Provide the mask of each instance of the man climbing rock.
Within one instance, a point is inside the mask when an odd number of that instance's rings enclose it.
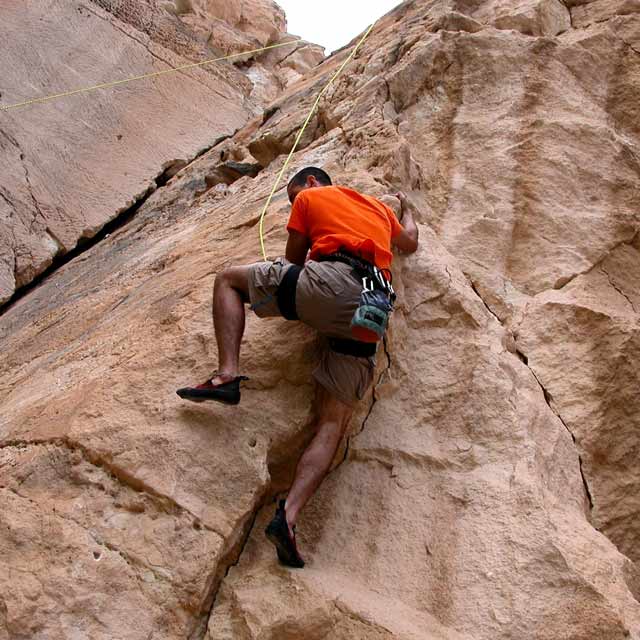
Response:
[[[305,564],[296,548],[295,526],[299,513],[325,478],[356,405],[365,395],[373,380],[377,343],[383,335],[395,295],[390,284],[392,245],[405,253],[413,253],[418,247],[418,231],[412,215],[414,205],[400,192],[402,215],[399,223],[393,210],[378,200],[344,187],[333,186],[329,175],[319,168],[309,167],[294,175],[287,188],[292,211],[287,227],[289,235],[284,259],[228,268],[215,278],[213,314],[219,361],[218,371],[202,385],[177,391],[179,397],[197,402],[211,400],[233,405],[240,402],[240,383],[247,379],[240,375],[239,360],[241,342],[245,326],[245,303],[260,317],[282,316],[290,320],[299,320],[314,328],[327,339],[327,345],[313,374],[317,384],[316,435],[298,462],[294,481],[286,500],[281,501],[265,533],[276,547],[280,561],[288,566],[301,567]]]

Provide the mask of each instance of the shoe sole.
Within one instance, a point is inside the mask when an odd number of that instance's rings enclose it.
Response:
[[[226,399],[218,397],[212,397],[192,391],[180,390],[175,393],[182,399],[197,403],[203,403],[209,401],[225,404],[231,406],[237,406],[240,402],[240,398]]]
[[[265,535],[276,548],[280,562],[291,568],[303,568],[305,565],[304,560],[299,563],[291,561],[289,554],[276,532],[275,532],[268,527],[265,530]]]

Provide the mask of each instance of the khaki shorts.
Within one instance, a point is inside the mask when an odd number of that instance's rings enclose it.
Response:
[[[296,291],[296,310],[301,321],[317,330],[322,336],[346,339],[351,339],[350,323],[359,303],[362,286],[353,276],[351,266],[341,263],[309,261],[301,272]],[[326,390],[345,404],[352,406],[364,397],[372,383],[375,369],[375,358],[361,358],[340,354],[333,351],[324,344],[319,366],[313,372],[314,379]],[[249,273],[249,288],[251,307],[259,317],[282,317],[277,302],[277,290],[291,263],[281,258],[271,262],[262,262],[251,265]]]

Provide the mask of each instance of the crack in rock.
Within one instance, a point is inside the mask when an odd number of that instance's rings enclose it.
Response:
[[[529,365],[527,356],[518,350],[517,352],[521,360],[530,371],[542,391],[546,403],[562,424],[571,437],[573,442],[577,450],[577,441],[575,436],[561,415],[552,405],[552,397],[531,366]],[[579,467],[585,491],[589,504],[589,512],[593,512],[594,506],[593,497],[583,469],[583,459],[578,452]]]
[[[47,279],[57,271],[76,258],[90,250],[116,231],[127,227],[136,220],[137,215],[150,197],[163,189],[168,188],[163,182],[163,177],[168,169],[164,169],[153,178],[152,183],[147,190],[136,199],[131,205],[120,210],[113,219],[105,223],[103,227],[97,231],[94,236],[77,245],[74,249],[63,254],[58,254],[48,268],[37,276],[30,282],[16,290],[12,296],[0,308],[0,317],[9,311],[19,300],[38,287]],[[187,161],[187,167],[221,143],[235,135],[235,133],[222,136],[217,139],[208,147],[200,151],[191,159]],[[53,239],[58,240],[48,227],[47,231]],[[0,196],[6,199],[0,189]]]
[[[602,272],[606,275],[608,281],[612,288],[619,294],[626,299],[634,313],[638,313],[638,312],[632,300],[628,297],[626,293],[617,286],[613,281],[609,273],[605,268],[601,266],[600,268]]]
[[[217,573],[205,602],[211,602],[206,613],[202,616],[201,620],[194,631],[189,636],[189,640],[204,640],[208,631],[209,622],[213,614],[220,590],[230,571],[240,563],[246,547],[251,537],[253,531],[260,511],[265,505],[265,495],[258,500],[251,513],[247,518],[241,528],[243,532],[238,543],[232,543],[228,551],[225,553],[224,560],[220,562]]]
[[[584,270],[567,277],[560,278],[553,288],[556,290],[562,290],[574,280],[580,276],[588,274],[601,265],[615,250],[624,245],[629,245],[633,244],[640,233],[640,229],[635,229],[632,238],[624,239],[614,245],[609,249],[594,263]]]
[[[357,432],[352,435],[347,437],[344,456],[340,463],[331,471],[333,473],[348,460],[350,452],[350,445],[352,440],[363,433],[371,416],[378,399],[376,391],[382,382],[384,378],[391,369],[392,365],[392,359],[388,347],[387,336],[385,335],[383,339],[383,343],[384,351],[387,363],[383,370],[380,374],[377,381],[374,386],[372,392],[372,401],[366,416]]]
[[[474,281],[466,274],[465,275],[473,291],[480,300],[484,305],[491,315],[497,320],[500,325],[504,326],[504,322],[490,306],[481,295]]]
[[[516,353],[514,354],[507,350],[506,352],[520,359],[523,364],[528,368],[543,393],[544,400],[550,409],[559,420],[571,437],[575,447],[579,462],[579,466],[585,492],[589,505],[589,513],[593,512],[594,506],[593,496],[583,469],[583,461],[581,456],[577,450],[577,441],[575,436],[559,412],[552,405],[552,396],[545,387],[534,370],[529,364],[528,357],[523,353],[516,349]],[[498,315],[494,312],[480,294],[473,281],[469,280],[470,286],[476,295],[482,302],[487,309],[503,327],[504,326]],[[616,247],[625,244],[629,244],[633,242],[638,233],[638,231],[630,241],[620,242]],[[613,248],[606,254],[608,255],[615,249]]]
[[[35,196],[32,183],[31,184],[30,174],[23,149],[17,140],[12,136],[0,128],[0,133],[17,149],[25,177],[25,180],[30,197],[36,211],[36,215],[31,223],[35,222],[35,218],[39,215],[43,220],[46,220],[44,215],[41,210],[38,202]],[[5,201],[6,197],[4,197]]]

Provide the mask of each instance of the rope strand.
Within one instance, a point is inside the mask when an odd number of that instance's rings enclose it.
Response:
[[[351,61],[374,27],[374,24],[372,24],[337,71],[322,90],[316,99],[305,121],[296,138],[293,146],[282,168],[277,177],[276,181],[266,202],[260,217],[259,231],[262,254],[265,261],[267,260],[264,239],[264,220],[269,206],[277,190],[279,184],[294,154],[305,131],[311,120],[315,111],[319,105],[321,99],[325,93],[342,73],[346,66]]]
[[[296,39],[287,42],[271,45],[257,49],[247,51],[207,60],[201,62],[188,64],[181,66],[119,80],[98,84],[92,86],[32,99],[17,103],[2,106],[0,104],[0,111],[7,111],[24,107],[35,104],[43,103],[57,99],[114,87],[142,80],[179,72],[200,67],[222,61],[253,54],[254,54],[303,41],[301,39]]]

